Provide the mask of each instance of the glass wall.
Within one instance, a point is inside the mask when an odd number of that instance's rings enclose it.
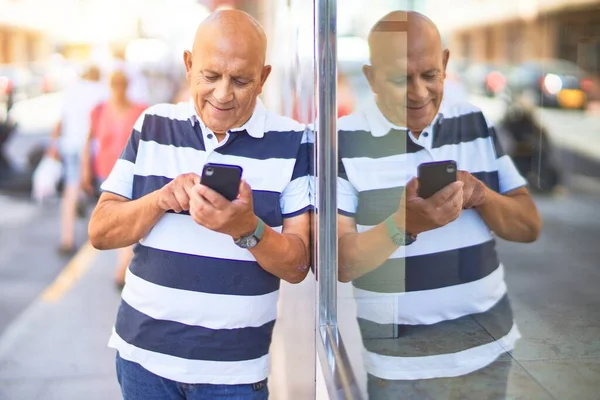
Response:
[[[429,1],[373,2],[366,10],[361,2],[339,1],[337,11],[337,136],[319,137],[328,132],[320,122],[316,143],[337,154],[336,189],[337,213],[338,255],[327,260],[338,264],[335,319],[326,322],[337,328],[350,366],[348,370],[364,399],[414,399],[595,399],[600,388],[600,285],[599,264],[600,214],[596,209],[600,199],[600,68],[599,57],[600,1],[535,1]],[[318,176],[319,188],[327,187],[329,170],[321,170]],[[321,98],[327,99],[327,91],[319,84]],[[408,15],[397,10],[414,10],[421,13]],[[318,165],[329,166],[319,153]],[[330,223],[329,218],[319,215],[319,222]]]

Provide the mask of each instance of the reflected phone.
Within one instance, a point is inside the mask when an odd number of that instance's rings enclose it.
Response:
[[[426,198],[430,197],[443,188],[457,180],[457,165],[455,161],[451,160],[442,161],[423,163],[418,166],[418,174],[419,184],[418,193],[419,197]]]
[[[203,168],[200,183],[212,189],[230,201],[234,200],[238,197],[240,184],[243,170],[241,166],[234,165],[211,163],[206,163]]]

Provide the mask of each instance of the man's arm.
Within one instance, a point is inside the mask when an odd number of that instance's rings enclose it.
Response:
[[[92,164],[91,147],[93,139],[93,133],[92,129],[90,129],[84,146],[82,150],[80,170],[81,170],[81,186],[86,193],[91,194],[94,192],[93,183],[93,173]]]
[[[508,192],[504,194],[500,194],[486,187],[486,193],[484,203],[476,208],[482,218],[491,230],[501,238],[510,241],[527,243],[534,242],[538,238],[541,231],[542,223],[537,209],[527,189],[523,187]]]
[[[526,187],[526,180],[522,177],[509,156],[505,153],[495,129],[486,121],[492,143],[498,174],[498,191],[493,190],[466,171],[458,171],[458,179],[464,182],[464,207],[476,209],[483,220],[494,233],[503,239],[511,241],[527,243],[535,241],[539,236],[542,224],[538,211]],[[481,117],[485,119],[482,113]]]
[[[384,223],[381,223],[373,228],[365,232],[358,233],[356,229],[356,222],[354,218],[342,215],[338,215],[339,259],[338,280],[342,282],[349,282],[375,269],[383,264],[399,247],[390,238]]]
[[[253,255],[261,267],[272,274],[282,279],[291,283],[298,283],[302,282],[308,273],[310,261],[309,239],[310,231],[310,215],[308,212],[291,218],[284,219],[283,225],[283,229],[281,234],[266,225],[263,236],[258,245],[249,250]]]
[[[354,218],[342,216],[338,216],[339,248],[339,257],[338,280],[345,282],[351,281],[379,267],[395,252],[398,247],[391,239],[384,222],[362,233],[357,232]],[[407,183],[405,190],[398,209],[393,216],[394,221],[399,230],[415,235],[443,226],[455,220],[460,215],[463,201],[462,183],[456,182],[447,186],[428,199],[418,198],[418,181],[415,177]]]
[[[96,248],[103,250],[125,247],[134,244],[147,235],[150,230],[169,209],[178,212],[189,210],[190,200],[187,193],[199,180],[199,175],[192,173],[180,175],[160,189],[135,200],[131,200],[115,194],[104,192],[101,196],[91,218],[88,228],[88,232],[91,244]]]
[[[62,121],[59,121],[54,127],[51,134],[51,140],[46,153],[48,157],[58,160],[60,160],[59,148],[59,142],[62,130]]]
[[[104,192],[100,197],[97,205],[92,214],[88,228],[89,239],[92,246],[100,250],[105,250],[126,247],[136,243],[143,238],[166,212],[158,206],[158,192],[151,193],[139,199],[133,201],[112,193]]]

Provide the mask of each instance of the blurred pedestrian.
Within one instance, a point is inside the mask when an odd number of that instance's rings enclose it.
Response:
[[[125,72],[119,70],[111,74],[109,83],[110,87],[110,95],[108,100],[95,107],[91,113],[91,127],[86,145],[82,154],[81,184],[84,191],[90,195],[97,195],[101,184],[107,179],[114,165],[125,147],[135,123],[146,107],[146,105],[133,102],[128,98],[128,78]],[[133,254],[131,246],[119,249],[119,255],[115,279],[116,285],[120,287],[124,286],[125,273]]]
[[[99,68],[90,65],[84,72],[79,80],[66,90],[60,120],[56,126],[52,135],[52,141],[47,152],[48,156],[62,160],[64,179],[61,210],[61,231],[59,253],[66,255],[72,254],[76,249],[74,235],[80,189],[80,164],[81,152],[85,144],[87,135],[90,129],[90,114],[93,108],[106,98],[107,92],[105,87],[100,81],[101,76]]]
[[[116,51],[115,50],[112,66],[112,70],[117,70],[122,71],[127,76],[128,80],[127,97],[132,101],[141,104],[150,104],[150,87],[148,79],[141,65],[137,63],[127,59],[125,50],[121,49]]]

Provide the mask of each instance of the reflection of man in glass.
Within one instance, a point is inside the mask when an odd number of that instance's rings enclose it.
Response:
[[[440,112],[448,50],[443,50],[438,30],[430,20],[417,13],[394,12],[386,16],[375,25],[370,34],[371,65],[363,68],[375,97],[360,110],[339,120],[339,186],[340,280],[353,282],[359,324],[363,338],[371,398],[444,398],[451,392],[457,398],[487,398],[489,390],[505,391],[507,364],[495,359],[512,348],[519,336],[508,301],[503,268],[496,255],[493,234],[510,241],[531,242],[539,236],[541,221],[523,179],[499,146],[494,132],[479,109],[467,103],[456,103]],[[418,197],[417,167],[420,163],[453,159],[458,165],[458,181],[447,186],[428,199]],[[468,380],[495,377],[484,386],[485,393],[477,392]]]

